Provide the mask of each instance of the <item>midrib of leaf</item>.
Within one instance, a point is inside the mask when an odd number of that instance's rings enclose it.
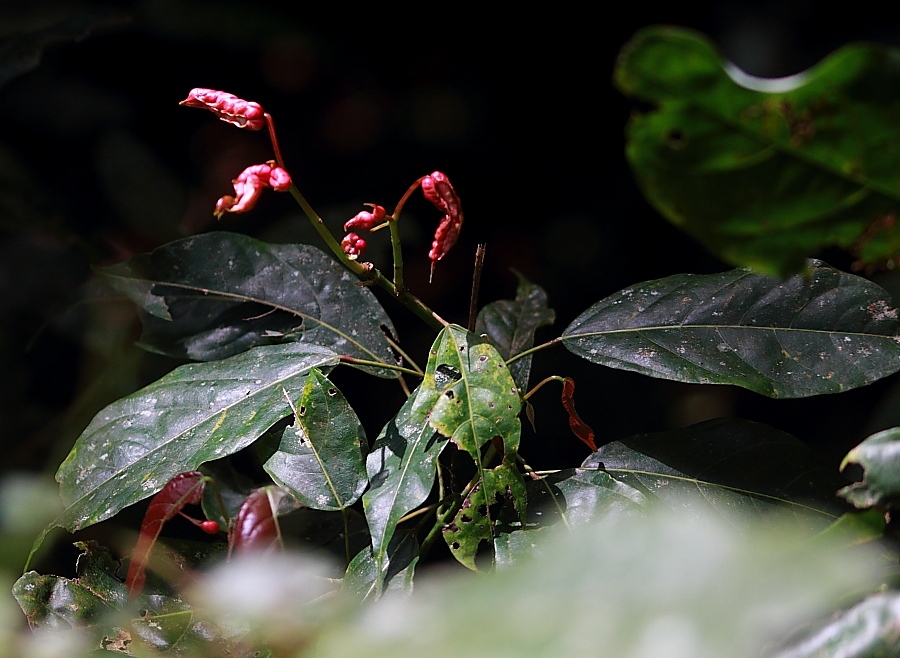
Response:
[[[726,485],[718,484],[682,475],[674,475],[637,469],[611,468],[602,469],[588,469],[582,468],[576,469],[588,471],[602,470],[610,474],[617,473],[640,475],[656,478],[665,478],[693,484],[702,492],[700,485],[712,488],[727,490],[746,496],[767,499],[781,505],[789,506],[833,519],[839,518],[837,516],[823,510],[768,494]]]
[[[376,354],[344,332],[322,320],[299,311],[273,302],[235,293],[216,290],[212,290],[190,285],[132,277],[103,273],[111,278],[118,278],[126,281],[141,282],[156,285],[160,285],[184,289],[227,298],[256,303],[289,313],[293,315],[318,324],[326,328],[354,345],[362,351],[371,356],[374,361],[382,364],[389,365]]]
[[[346,507],[342,498],[339,494],[332,480],[323,460],[320,456],[318,451],[312,438],[312,434],[305,428],[303,428],[311,449],[331,491],[335,501],[339,504],[342,509]],[[302,426],[299,418],[295,413],[295,419],[298,424]]]
[[[855,177],[830,164],[822,162],[786,145],[780,143],[711,108],[691,99],[688,104],[710,117],[719,121],[743,134],[756,140],[784,154],[794,158],[810,166],[818,168],[827,172],[863,189],[871,190],[888,197],[896,201],[900,201],[900,191],[892,190],[862,174]],[[674,93],[663,85],[654,85],[663,92],[664,96],[677,97],[678,92]],[[665,105],[665,101],[659,101],[661,107]],[[859,197],[856,202],[861,201],[863,197]]]
[[[296,376],[297,371],[259,388],[250,395],[239,399],[190,426],[183,431],[164,442],[159,444],[133,461],[121,468],[112,476],[94,486],[80,497],[71,503],[59,518],[64,517],[67,511],[76,505],[90,494],[117,477],[121,473],[129,469],[136,464],[146,459],[164,446],[168,445],[182,436],[206,423],[214,417],[226,414],[233,407],[255,397],[270,388]],[[127,417],[128,413],[100,426],[97,431],[119,419]],[[309,368],[318,367],[327,363],[330,360],[326,357],[323,361],[309,366]],[[240,378],[227,378],[234,380],[240,381]],[[195,407],[183,407],[187,409],[195,409]],[[222,381],[220,378],[213,381]]]
[[[651,331],[670,331],[674,329],[723,329],[756,330],[779,332],[797,332],[861,337],[890,339],[896,342],[900,337],[892,334],[876,334],[847,331],[799,328],[789,327],[775,327],[754,325],[726,324],[709,325],[699,324],[682,325],[678,324],[671,325],[658,325],[642,327],[593,331],[575,334],[567,334],[560,336],[557,340],[562,341],[590,336],[605,335]]]

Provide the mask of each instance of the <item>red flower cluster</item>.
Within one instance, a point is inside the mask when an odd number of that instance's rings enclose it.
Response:
[[[283,169],[277,166],[273,160],[264,164],[254,165],[246,168],[233,182],[236,196],[226,195],[220,198],[216,204],[214,214],[219,219],[225,212],[236,213],[243,213],[253,208],[264,188],[269,187],[280,192],[287,191],[292,183],[289,174]]]
[[[371,212],[367,211],[362,211],[349,220],[344,225],[344,230],[349,231],[350,229],[365,230],[369,230],[381,223],[386,219],[386,210],[381,206],[373,204],[365,204],[371,207]],[[342,248],[347,255],[354,260],[360,257],[366,247],[366,241],[354,232],[350,232],[343,239],[341,243]]]
[[[442,172],[436,171],[422,179],[421,184],[423,195],[440,210],[445,214],[436,230],[429,257],[432,261],[432,265],[444,257],[449,250],[457,241],[463,221],[463,214],[461,210],[460,200],[448,178]]]
[[[195,88],[190,91],[187,98],[178,104],[182,105],[210,110],[222,120],[241,128],[252,130],[260,130],[266,126],[265,112],[259,104],[241,99],[232,94],[221,91],[201,88]]]

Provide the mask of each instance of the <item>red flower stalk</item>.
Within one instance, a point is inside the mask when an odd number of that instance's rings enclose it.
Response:
[[[232,94],[211,89],[195,88],[190,91],[187,98],[178,104],[182,105],[210,110],[222,120],[241,128],[252,130],[260,130],[266,126],[265,112],[259,104],[241,99]]]
[[[214,215],[219,219],[225,212],[236,213],[242,213],[251,210],[255,205],[264,187],[270,187],[276,191],[283,192],[290,188],[291,182],[289,174],[283,169],[277,166],[273,160],[264,164],[254,165],[246,168],[233,182],[236,196],[226,195],[217,200]]]
[[[463,216],[459,198],[448,178],[442,172],[436,171],[420,180],[424,197],[445,214],[436,230],[429,257],[432,261],[432,271],[435,263],[444,257],[449,250],[457,241],[463,221]]]
[[[343,250],[351,259],[355,260],[360,256],[361,256],[366,247],[367,242],[354,232],[350,232],[342,239],[341,246]]]
[[[366,204],[372,207],[372,212],[362,211],[348,221],[344,225],[344,230],[347,231],[351,229],[363,229],[368,230],[380,223],[386,218],[386,211],[382,206],[371,204]]]

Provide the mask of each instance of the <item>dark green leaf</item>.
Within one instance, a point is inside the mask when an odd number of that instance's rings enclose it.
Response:
[[[893,259],[900,250],[900,229],[894,221],[900,210],[900,126],[895,119],[900,111],[900,58],[896,49],[874,44],[853,44],[842,48],[805,73],[779,80],[754,79],[727,62],[705,37],[685,29],[655,26],[643,29],[623,48],[613,77],[622,93],[653,103],[656,109],[632,117],[628,129],[627,157],[647,198],[665,217],[703,243],[711,251],[730,263],[784,276],[801,270],[804,258],[831,244],[853,249],[863,264]]]
[[[375,441],[366,463],[370,487],[363,496],[363,505],[372,538],[373,557],[381,565],[378,572],[384,572],[384,563],[398,520],[425,501],[432,489],[436,474],[436,460],[448,441],[424,421],[414,422],[410,417],[419,389],[417,389],[391,421],[385,427]]]
[[[841,471],[849,464],[858,464],[864,468],[864,479],[843,488],[839,493],[857,508],[867,508],[875,506],[884,509],[895,509],[900,498],[900,428],[892,428],[871,435],[847,454],[841,465]]]
[[[293,408],[295,415],[294,424],[285,429],[278,450],[263,466],[276,482],[286,487],[306,506],[322,510],[340,510],[352,505],[362,494],[368,482],[364,454],[367,444],[365,433],[358,418],[341,392],[319,370],[313,369],[308,376],[300,398]],[[296,392],[286,390],[284,394],[292,399]]]
[[[555,318],[555,312],[547,306],[547,294],[541,287],[530,282],[517,272],[519,282],[515,300],[502,300],[490,303],[479,311],[476,321],[475,333],[479,335],[486,334],[490,342],[503,358],[507,360],[533,346],[535,333],[538,327],[552,324]],[[531,355],[517,360],[510,365],[509,369],[519,390],[527,390],[531,364]]]
[[[253,481],[247,476],[237,471],[228,459],[224,459],[206,463],[199,469],[203,474],[213,478],[213,482],[205,487],[201,503],[205,518],[218,522],[221,528],[228,528],[229,520],[234,518],[244,501],[255,487]]]
[[[419,546],[414,535],[409,532],[400,532],[392,536],[389,549],[381,560],[376,559],[371,546],[365,548],[356,555],[348,567],[344,578],[342,588],[357,595],[363,600],[378,598],[384,593],[392,591],[397,592],[412,592],[414,571],[419,558]]]
[[[391,321],[368,288],[358,286],[352,275],[318,249],[308,245],[281,245],[264,243],[242,235],[214,232],[179,240],[120,264],[98,270],[118,289],[144,308],[142,345],[149,350],[169,355],[203,361],[225,358],[257,345],[288,341],[299,341],[329,348],[335,352],[365,360],[392,364],[396,362],[384,330],[396,335]],[[369,373],[389,378],[398,377],[396,371],[364,366]]]
[[[747,520],[764,519],[771,510],[783,510],[796,516],[801,525],[820,529],[835,519],[837,507],[834,493],[841,484],[841,478],[825,465],[821,464],[804,444],[790,435],[762,424],[734,418],[720,418],[679,430],[638,436],[605,445],[582,463],[582,468],[602,469],[621,482],[639,491],[650,500],[657,500],[676,508],[685,507],[687,495],[694,494],[695,504],[719,512],[728,509],[733,516]]]
[[[54,522],[72,531],[111,517],[124,507],[152,495],[177,473],[198,468],[203,463],[235,452],[252,443],[259,435],[290,412],[281,388],[300,389],[310,369],[336,365],[338,359],[329,350],[311,345],[293,344],[260,347],[219,362],[184,365],[143,389],[110,405],[98,414],[80,437],[57,473],[67,510]]]
[[[790,642],[790,646],[771,654],[772,658],[880,658],[900,655],[900,638],[896,632],[900,622],[900,594],[892,592],[883,592],[871,596],[855,606],[828,621],[813,632],[804,634],[803,639]]]
[[[657,377],[692,383],[735,384],[771,397],[792,398],[839,392],[871,383],[900,369],[900,341],[896,311],[891,307],[888,293],[865,279],[841,272],[818,261],[811,262],[808,272],[783,282],[742,269],[713,275],[677,275],[632,286],[595,304],[567,327],[561,339],[570,351],[596,363]]]

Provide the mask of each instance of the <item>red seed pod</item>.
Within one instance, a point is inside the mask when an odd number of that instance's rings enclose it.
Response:
[[[232,94],[221,91],[201,88],[195,88],[190,91],[187,98],[178,104],[182,105],[210,110],[222,120],[238,127],[250,130],[260,130],[266,126],[265,113],[262,107],[257,103],[241,99]]]
[[[355,260],[360,256],[361,256],[366,247],[366,241],[357,234],[353,232],[346,234],[341,243],[342,250],[352,259]]]
[[[219,532],[220,528],[219,524],[215,521],[211,520],[206,520],[199,523],[199,527],[205,532],[209,534],[214,534]]]
[[[429,257],[432,261],[432,265],[444,257],[449,250],[457,241],[463,221],[463,216],[459,198],[448,178],[442,172],[436,171],[430,175],[423,178],[421,182],[424,197],[445,214],[436,230]]]
[[[227,195],[220,198],[216,204],[214,215],[219,219],[224,212],[241,213],[251,210],[255,205],[264,188],[271,187],[277,191],[287,191],[292,183],[289,174],[282,168],[275,166],[274,160],[263,164],[255,165],[248,167],[232,181],[236,196]]]
[[[363,229],[368,230],[380,223],[386,218],[386,211],[382,206],[369,204],[372,208],[372,212],[362,211],[345,223],[344,230],[357,229]]]

